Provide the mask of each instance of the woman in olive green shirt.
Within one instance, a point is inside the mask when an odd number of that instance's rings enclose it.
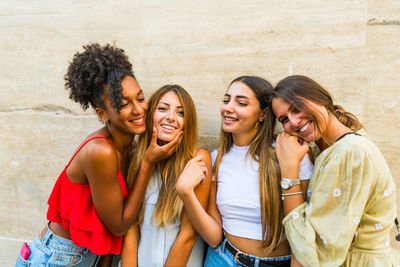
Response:
[[[313,80],[304,76],[289,76],[278,83],[274,91],[272,106],[274,113],[283,126],[284,132],[277,137],[276,151],[282,174],[282,197],[286,216],[283,221],[287,237],[296,258],[305,266],[380,266],[396,266],[400,263],[395,252],[390,246],[389,232],[393,226],[396,215],[395,197],[396,187],[387,164],[378,148],[367,138],[355,132],[363,128],[356,117],[339,106],[333,104],[331,95]],[[314,170],[310,182],[305,203],[300,187],[296,184],[299,162],[308,150],[311,140],[316,143],[321,153],[316,157]]]

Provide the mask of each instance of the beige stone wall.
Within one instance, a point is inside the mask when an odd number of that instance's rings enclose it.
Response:
[[[0,190],[0,266],[12,266],[23,240],[32,240],[45,223],[46,202],[54,182],[76,147],[85,136],[101,125],[92,112],[83,112],[78,105],[70,101],[63,87],[63,76],[73,54],[87,42],[113,43],[126,50],[132,61],[138,79],[147,96],[166,83],[178,83],[188,90],[195,100],[200,120],[200,133],[207,148],[214,148],[219,131],[219,105],[226,87],[233,78],[245,74],[262,76],[275,83],[289,74],[304,74],[314,78],[332,92],[337,102],[359,116],[364,123],[371,138],[382,150],[390,166],[397,185],[399,199],[400,151],[400,80],[400,2],[396,0],[313,0],[229,1],[213,0],[196,1],[174,0],[167,1],[157,0],[97,0],[79,1],[18,0],[0,2]]]

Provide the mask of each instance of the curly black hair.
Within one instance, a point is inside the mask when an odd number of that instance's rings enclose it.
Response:
[[[69,90],[69,98],[81,105],[85,111],[90,105],[94,108],[99,107],[104,109],[104,97],[106,85],[108,85],[108,95],[112,107],[118,114],[121,108],[122,94],[121,80],[127,76],[135,77],[133,73],[132,66],[124,50],[107,44],[103,46],[96,43],[83,46],[84,50],[82,53],[78,52],[74,55],[72,60],[64,77],[66,90]]]

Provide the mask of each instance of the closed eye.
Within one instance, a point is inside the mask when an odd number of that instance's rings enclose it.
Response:
[[[279,118],[279,122],[283,124],[284,124],[288,122],[288,117],[284,116],[286,117],[283,117]]]

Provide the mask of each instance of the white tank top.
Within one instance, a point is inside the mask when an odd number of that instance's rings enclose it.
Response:
[[[219,169],[217,185],[217,193],[216,202],[222,218],[222,226],[225,231],[232,235],[251,239],[262,240],[262,229],[258,171],[259,164],[251,158],[251,155],[246,156],[249,146],[240,147],[233,145],[228,153],[223,156]],[[307,154],[300,164],[300,179],[305,180],[311,177],[313,166]],[[211,153],[214,165],[217,154],[217,149]]]
[[[152,175],[148,184],[145,195],[143,204],[144,206],[144,216],[143,221],[140,225],[140,229],[141,235],[138,250],[138,267],[161,267],[165,265],[165,262],[169,254],[171,248],[180,230],[181,221],[178,218],[174,224],[169,224],[167,228],[154,226],[151,220],[153,212],[157,202],[159,193],[162,183],[159,172],[155,170]],[[187,266],[202,267],[205,250],[205,243],[198,235],[196,241],[192,249],[187,265]]]

